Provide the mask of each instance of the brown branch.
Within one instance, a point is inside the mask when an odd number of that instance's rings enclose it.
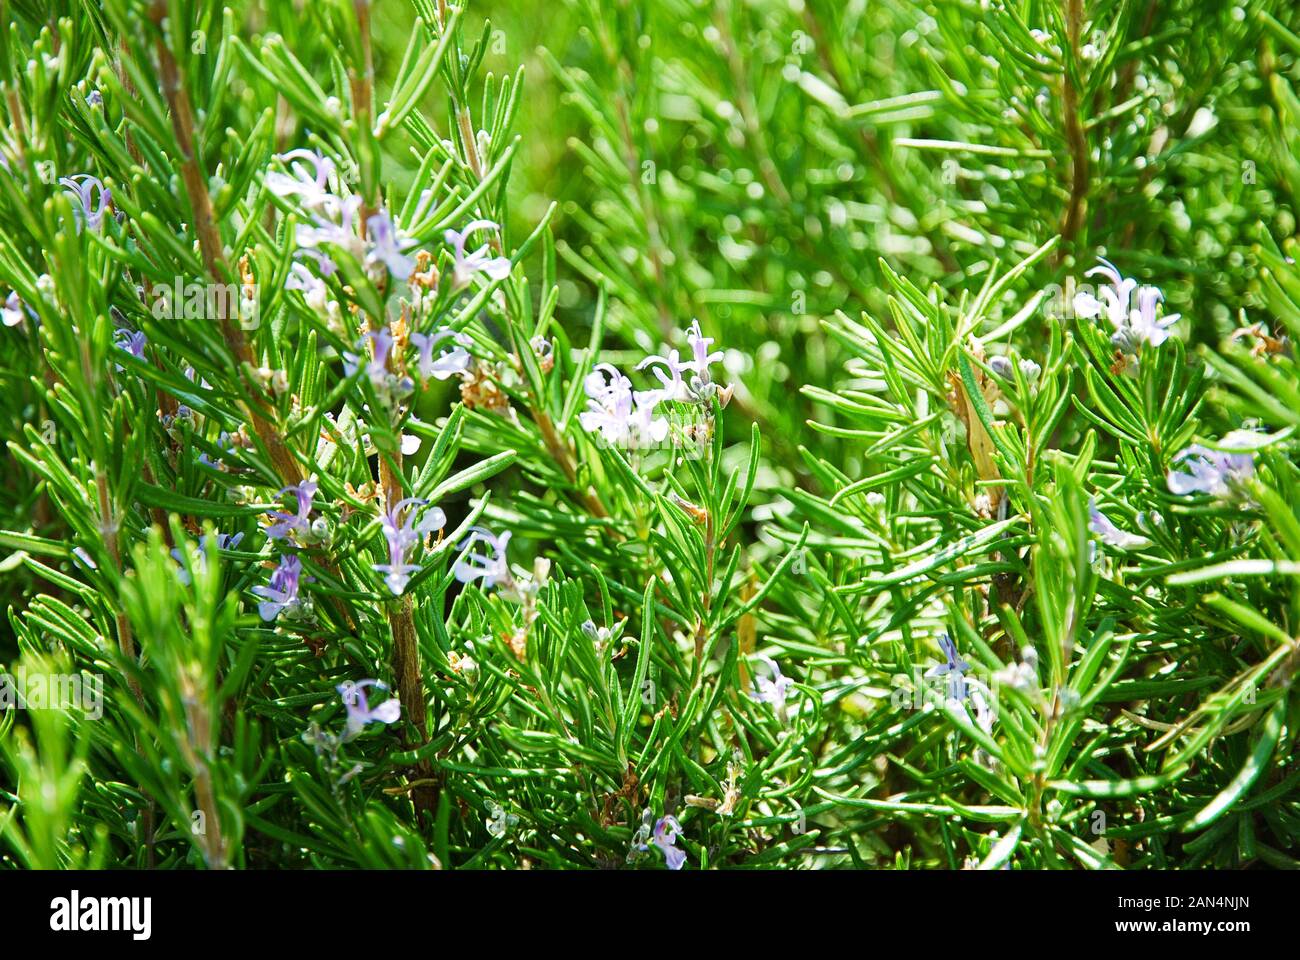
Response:
[[[418,736],[406,739],[408,748],[420,747],[428,743],[427,702],[424,688],[418,638],[414,622],[411,597],[403,593],[390,609],[388,617],[392,637],[391,662],[403,714],[414,727]],[[402,455],[400,449],[389,455],[381,453],[379,459],[380,484],[384,492],[385,509],[389,510],[404,497],[401,483]],[[416,764],[417,780],[426,781],[410,790],[417,811],[436,812],[439,793],[436,777],[428,760],[421,760]],[[393,522],[400,524],[402,518],[394,513]]]
[[[542,408],[540,398],[535,398],[529,409],[530,415],[538,426],[548,451],[563,471],[571,484],[577,486],[577,473],[571,450],[568,445],[559,434],[548,412]],[[605,519],[609,517],[608,511],[594,490],[589,488],[578,493],[590,513],[599,519]]]
[[[1071,156],[1070,195],[1061,230],[1063,243],[1057,261],[1065,255],[1067,249],[1073,252],[1074,243],[1083,224],[1090,182],[1088,147],[1080,114],[1079,93],[1068,68],[1063,74],[1063,103],[1067,142]],[[1079,53],[1079,43],[1083,22],[1082,0],[1065,0],[1068,37],[1073,57],[1077,63]]]
[[[188,742],[183,744],[187,760],[193,772],[196,798],[203,817],[202,829],[200,833],[206,861],[210,869],[225,869],[227,865],[225,845],[211,779],[209,761],[213,745],[212,729],[207,704],[200,698],[189,675],[182,673],[181,682],[188,729]]]
[[[388,609],[388,620],[392,639],[391,664],[403,713],[416,732],[415,738],[406,737],[407,747],[421,747],[428,741],[427,702],[424,687],[418,639],[410,596],[404,593]],[[371,107],[374,85],[373,53],[371,47],[370,0],[354,0],[353,7],[357,18],[364,60],[360,74],[350,67],[349,75],[355,118],[365,137],[370,137]],[[378,470],[385,510],[391,511],[404,497],[402,482],[403,457],[400,447],[390,453],[380,452]],[[411,795],[417,811],[436,812],[440,792],[429,760],[421,760],[416,765],[418,786],[412,786]],[[363,175],[361,230],[364,237],[367,219],[378,209],[378,197],[373,190],[377,185],[369,184]],[[390,372],[396,372],[400,348],[389,350],[386,365]],[[403,346],[407,335],[404,321],[397,333]],[[400,525],[402,518],[394,511],[392,521]],[[384,319],[377,317],[366,322],[382,324]]]
[[[231,275],[215,220],[211,200],[195,148],[193,112],[188,93],[180,81],[179,68],[160,31],[156,44],[162,78],[163,91],[169,104],[173,129],[181,154],[181,171],[191,209],[193,224],[206,269],[216,283],[227,283]],[[225,297],[217,310],[223,336],[239,367],[254,401],[244,404],[247,415],[270,458],[280,480],[287,486],[297,485],[303,478],[301,467],[271,419],[273,413],[261,404],[261,389],[252,375],[257,366],[255,357],[239,325],[232,320]],[[166,3],[155,3],[151,14],[157,23],[166,15]]]

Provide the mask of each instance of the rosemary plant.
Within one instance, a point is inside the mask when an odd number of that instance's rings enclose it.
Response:
[[[1014,0],[658,0],[568,0],[542,15],[534,4],[459,0],[92,0],[0,0],[9,29],[0,43],[0,602],[0,865],[36,868],[1100,868],[1299,867],[1300,467],[1300,270],[1294,259],[1300,168],[1300,13],[1280,0]]]

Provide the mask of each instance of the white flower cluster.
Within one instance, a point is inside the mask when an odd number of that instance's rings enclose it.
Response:
[[[1112,343],[1126,355],[1135,355],[1142,346],[1158,347],[1173,335],[1170,329],[1180,318],[1179,314],[1157,316],[1157,307],[1164,299],[1163,293],[1154,286],[1139,286],[1135,279],[1125,278],[1113,264],[1101,258],[1099,265],[1088,271],[1086,276],[1104,276],[1110,284],[1099,289],[1100,298],[1089,291],[1081,291],[1075,295],[1073,303],[1076,316],[1085,319],[1093,319],[1105,316],[1114,328]],[[1136,304],[1133,295],[1136,290]]]
[[[636,366],[638,370],[651,369],[660,383],[660,388],[646,391],[634,391],[630,380],[611,364],[600,363],[583,382],[588,399],[587,410],[580,414],[580,423],[587,432],[599,434],[605,443],[636,449],[661,444],[669,433],[669,420],[658,414],[659,404],[667,402],[707,403],[717,392],[726,400],[730,395],[730,388],[719,389],[712,379],[710,366],[723,360],[722,351],[709,352],[714,339],[704,337],[696,320],[684,335],[691,350],[691,360],[682,361],[676,348],[664,354],[647,357]]]

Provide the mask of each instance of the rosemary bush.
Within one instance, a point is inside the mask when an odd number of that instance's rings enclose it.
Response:
[[[2,1],[0,150],[0,601],[0,864],[25,867],[760,868],[1098,868],[1297,867],[1300,565],[1300,386],[1291,339],[1300,334],[1300,270],[1293,258],[1300,173],[1300,12],[1279,0],[1015,0],[682,0],[533,3],[199,0]]]

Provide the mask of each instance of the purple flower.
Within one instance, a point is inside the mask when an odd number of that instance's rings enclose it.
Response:
[[[371,245],[365,261],[368,267],[382,262],[396,280],[406,280],[414,269],[414,260],[401,252],[402,238],[387,211],[382,210],[367,220],[368,237]]]
[[[666,865],[669,870],[680,870],[684,865],[686,858],[686,852],[676,847],[676,842],[682,831],[681,827],[675,817],[669,815],[659,819],[655,824],[651,842],[657,847],[664,856]]]
[[[325,254],[318,250],[307,248],[295,250],[294,256],[301,256],[314,260],[317,264],[318,272],[321,277],[330,277],[337,271],[337,266],[334,261]]]
[[[421,377],[428,381],[431,377],[444,381],[455,374],[462,374],[468,369],[471,358],[466,349],[472,342],[468,335],[445,328],[428,335],[417,333],[411,335],[409,340],[419,348],[419,369]],[[449,339],[453,340],[453,344],[450,349],[445,349],[435,355],[435,349],[438,344]]]
[[[282,497],[287,494],[293,494],[296,500],[297,510],[296,514],[290,514],[280,511],[271,511],[270,515],[278,521],[265,531],[268,539],[280,539],[288,536],[290,532],[297,531],[304,535],[310,532],[311,526],[309,516],[313,506],[314,497],[319,488],[315,480],[307,479],[294,486],[285,487],[277,493],[277,497]]]
[[[268,586],[253,587],[253,593],[265,599],[258,604],[259,614],[264,622],[275,620],[282,612],[293,613],[301,607],[303,602],[299,597],[301,570],[301,561],[296,555],[287,555],[282,557],[277,567],[272,573]]]
[[[381,519],[381,527],[389,547],[389,563],[374,565],[376,572],[386,573],[385,582],[394,595],[401,595],[411,576],[420,570],[419,564],[407,563],[407,551],[419,543],[423,536],[437,531],[446,526],[446,516],[440,508],[434,507],[426,511],[424,517],[417,524],[416,519],[419,508],[427,504],[427,500],[416,498],[406,498],[390,506]],[[402,515],[407,506],[411,508],[403,520]]]
[[[1089,528],[1094,533],[1106,544],[1124,550],[1144,546],[1150,542],[1146,538],[1121,530],[1103,513],[1097,508],[1095,498],[1091,498],[1089,504]]]
[[[488,229],[499,231],[499,226],[492,221],[484,219],[471,221],[461,232],[449,229],[444,233],[445,241],[453,248],[454,258],[453,281],[454,289],[459,290],[469,285],[474,274],[482,272],[487,274],[490,279],[499,280],[509,276],[511,269],[511,260],[505,257],[488,257],[486,244],[469,254],[465,252],[468,237],[477,230]]]
[[[103,185],[102,181],[90,174],[80,174],[75,176],[61,178],[59,181],[77,202],[73,209],[79,231],[86,226],[97,233],[101,228],[106,211],[111,199],[111,191]]]
[[[1178,496],[1199,493],[1219,497],[1227,497],[1255,473],[1254,455],[1248,452],[1214,450],[1198,444],[1194,444],[1180,452],[1174,459],[1174,463],[1184,469],[1180,471],[1171,469],[1167,475],[1167,484],[1170,491]]]
[[[760,702],[771,704],[779,716],[784,715],[788,690],[793,683],[791,679],[784,676],[775,660],[765,655],[760,654],[756,657],[767,666],[770,673],[770,677],[755,676],[754,681],[757,688],[755,699]]]
[[[472,527],[470,536],[460,544],[461,555],[456,562],[453,571],[457,581],[467,584],[481,577],[483,589],[489,589],[499,583],[509,584],[513,579],[509,570],[506,552],[512,533],[507,531],[498,537],[485,527]],[[477,553],[470,552],[476,543],[483,543],[491,552]]]
[[[115,332],[114,341],[116,346],[138,359],[144,359],[144,349],[148,341],[142,331],[133,332],[125,329],[120,329]]]
[[[364,688],[371,687],[385,691],[389,688],[383,683],[374,679],[365,679],[356,682],[348,681],[335,687],[347,711],[346,727],[342,738],[344,742],[352,740],[361,733],[367,724],[374,722],[390,724],[400,719],[401,709],[400,701],[394,697],[382,702],[373,708],[369,707]]]
[[[359,338],[355,346],[358,351],[363,351],[368,341],[373,343],[371,358],[367,363],[366,371],[373,384],[387,376],[387,358],[393,344],[393,339],[387,327],[376,331],[368,331]],[[360,353],[343,353],[345,374],[350,377],[355,374],[360,364]]]
[[[387,365],[394,343],[393,336],[386,326],[374,331],[368,331],[357,341],[357,351],[363,351],[368,340],[372,345],[371,358],[366,365],[367,375],[376,392],[389,407],[393,406],[403,397],[413,391],[414,385],[410,379],[390,372]],[[361,360],[359,353],[346,352],[343,356],[345,374],[350,377],[356,373]]]
[[[926,678],[948,675],[948,694],[950,699],[961,701],[965,699],[967,695],[965,672],[970,669],[970,664],[959,657],[955,643],[946,632],[939,637],[938,643],[946,659],[946,663],[937,665],[926,672]]]

